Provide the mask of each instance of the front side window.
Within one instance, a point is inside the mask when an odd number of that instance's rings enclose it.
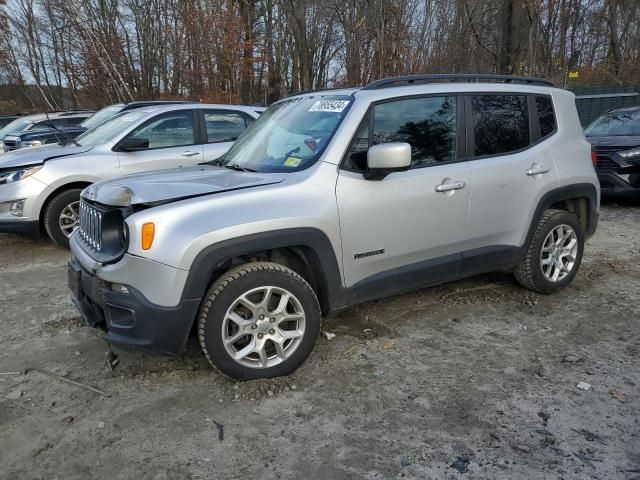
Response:
[[[223,157],[220,164],[260,172],[294,172],[308,167],[319,159],[347,112],[352,100],[351,96],[333,95],[329,96],[311,95],[282,100],[272,105],[253,123]]]
[[[149,121],[133,131],[129,136],[144,138],[149,140],[149,149],[166,148],[193,145],[195,142],[194,138],[193,117],[193,113],[189,110],[160,115]]]
[[[56,119],[46,120],[35,123],[33,125],[29,130],[42,130],[61,129],[66,127],[66,119],[62,118],[58,118]]]
[[[405,142],[411,144],[412,154],[412,168],[419,168],[456,159],[457,134],[456,107],[456,97],[448,96],[446,97],[430,97],[399,100],[375,105],[373,112],[373,132],[372,145],[393,142]]]
[[[640,136],[640,110],[621,110],[609,113],[602,116],[586,128],[585,133],[588,136]]]
[[[548,96],[537,96],[535,97],[539,120],[540,130],[540,137],[543,138],[554,132],[556,128],[556,122],[552,99]]]
[[[490,95],[474,95],[471,100],[475,146],[474,153],[476,157],[502,154],[506,154],[519,150],[528,146],[530,142],[529,124],[526,95]]]
[[[204,111],[204,119],[208,143],[227,142],[235,141],[243,132],[247,128],[248,124],[244,116],[238,113],[226,112],[208,112]]]

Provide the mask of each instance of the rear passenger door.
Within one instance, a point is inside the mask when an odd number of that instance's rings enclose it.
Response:
[[[248,115],[241,112],[229,110],[219,110],[200,110],[200,116],[202,124],[204,128],[204,162],[215,160],[224,154],[251,123],[255,120]]]
[[[193,110],[177,110],[160,114],[145,122],[131,131],[125,138],[136,137],[147,139],[149,143],[148,148],[138,151],[130,152],[118,151],[121,175],[154,170],[191,166],[202,162],[203,154],[203,149],[197,138]]]
[[[515,263],[525,241],[533,214],[542,196],[559,185],[557,170],[547,145],[546,140],[555,133],[555,122],[551,97],[516,93],[504,94],[483,93],[465,96],[467,118],[467,151],[471,167],[471,198],[469,214],[468,245],[470,251],[463,253],[463,272],[483,271],[488,264],[494,267]]]

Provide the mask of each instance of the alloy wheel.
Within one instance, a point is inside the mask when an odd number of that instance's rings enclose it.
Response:
[[[544,240],[540,256],[540,263],[542,271],[547,280],[554,282],[558,282],[566,278],[575,266],[578,250],[578,238],[576,233],[573,228],[565,224],[561,224],[552,229]]]
[[[68,239],[71,235],[79,225],[79,201],[75,201],[66,206],[61,212],[59,218],[59,226],[63,234],[64,234]]]
[[[227,353],[238,363],[249,368],[267,368],[272,367],[290,358],[302,342],[305,333],[306,319],[301,303],[295,295],[285,289],[272,286],[263,286],[247,291],[236,299],[229,308],[222,323],[222,340]]]

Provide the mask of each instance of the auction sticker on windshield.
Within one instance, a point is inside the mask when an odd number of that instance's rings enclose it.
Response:
[[[321,100],[315,102],[309,109],[310,112],[329,112],[340,113],[349,105],[350,101],[348,100]]]
[[[284,166],[295,168],[295,167],[299,166],[302,161],[302,159],[290,156],[284,161]]]

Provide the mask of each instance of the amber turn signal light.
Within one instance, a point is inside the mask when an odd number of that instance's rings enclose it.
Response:
[[[142,225],[142,231],[142,242],[141,240],[143,250],[149,250],[153,243],[155,232],[155,228],[154,223],[149,222]]]

